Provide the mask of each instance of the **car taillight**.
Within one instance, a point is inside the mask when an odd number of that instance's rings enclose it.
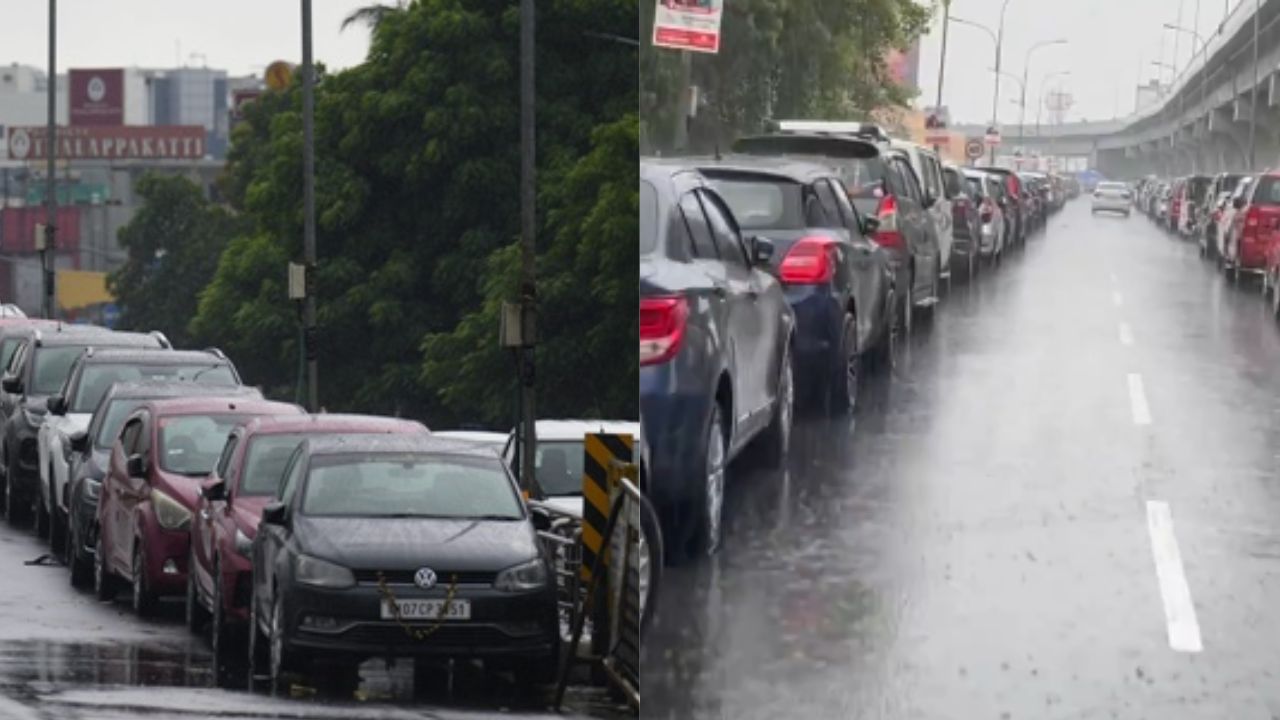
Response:
[[[896,199],[893,195],[886,195],[880,202],[877,212],[879,227],[874,236],[874,240],[880,245],[888,247],[900,248],[904,246],[903,238],[898,228],[898,211]]]
[[[686,298],[678,296],[641,297],[639,330],[640,342],[640,365],[657,364],[671,359],[678,353],[685,333],[689,310]]]
[[[822,284],[830,281],[834,271],[834,264],[830,255],[830,249],[835,243],[834,239],[823,237],[807,237],[799,240],[792,246],[778,267],[779,277],[784,284]]]

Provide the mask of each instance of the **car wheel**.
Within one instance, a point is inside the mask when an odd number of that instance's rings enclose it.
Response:
[[[115,598],[117,590],[116,580],[106,562],[106,551],[103,533],[99,532],[93,563],[93,576],[95,596],[100,601],[109,601]]]
[[[831,381],[831,407],[834,414],[839,414],[856,409],[858,389],[861,375],[861,355],[857,346],[857,324],[853,314],[849,313],[844,316],[838,359]]]
[[[194,547],[189,553],[185,603],[185,622],[189,631],[193,634],[198,634],[203,630],[208,619],[208,612],[200,602],[199,591],[196,580]]]
[[[254,595],[250,600],[250,612],[248,634],[247,653],[248,669],[250,686],[267,672],[269,659],[267,650],[268,646],[267,640],[260,628],[260,620],[257,609],[259,600]]]
[[[220,561],[215,561],[214,572],[214,592],[209,626],[210,630],[210,642],[213,653],[213,663],[215,668],[220,668],[229,661],[230,653],[233,649],[233,627],[227,622],[224,603],[223,588]]]
[[[141,541],[136,540],[132,558],[131,570],[132,574],[132,607],[137,615],[144,618],[149,617],[153,614],[156,603],[156,597],[153,592],[148,586],[145,559],[141,545]]]
[[[299,660],[296,654],[287,646],[285,638],[285,623],[282,599],[277,591],[274,599],[271,618],[269,641],[270,675],[273,685],[279,685],[286,675],[296,672]]]
[[[692,549],[694,557],[700,553],[709,555],[715,553],[721,543],[724,491],[726,478],[727,448],[723,410],[719,401],[714,401],[706,435],[704,460],[696,528],[696,540]]]
[[[914,292],[914,286],[915,282],[914,271],[909,276],[903,299],[902,321],[900,326],[906,338],[909,338],[912,332],[915,301]]]
[[[64,552],[65,563],[70,570],[69,575],[70,584],[75,588],[84,588],[93,584],[93,567],[82,556],[81,549],[83,545],[83,541],[80,537],[73,517],[68,524],[68,535]]]
[[[23,502],[22,498],[16,494],[13,480],[17,475],[17,459],[10,455],[6,473],[7,481],[5,485],[5,508],[6,518],[11,526],[20,526],[26,522],[30,513],[29,505]]]
[[[788,453],[794,415],[794,374],[792,353],[789,344],[784,349],[783,361],[780,366],[775,406],[772,420],[760,439],[762,446],[762,462],[765,467],[774,468],[781,466]]]

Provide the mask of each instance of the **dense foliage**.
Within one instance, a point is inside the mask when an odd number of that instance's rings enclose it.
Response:
[[[744,131],[758,131],[764,118],[804,117],[818,119],[866,118],[872,110],[904,103],[908,98],[905,90],[893,82],[885,60],[889,50],[904,49],[926,29],[932,9],[913,0],[736,0],[725,3],[720,52],[714,55],[691,54],[690,80],[702,92],[698,116],[689,131],[695,146],[728,141]],[[646,39],[641,55],[641,77],[647,149],[669,150],[674,147],[682,75],[680,53],[653,47],[647,40],[653,35],[654,3],[641,2],[641,34]]]
[[[340,73],[320,73],[316,94],[317,216],[321,397],[326,408],[419,416],[435,427],[471,423],[508,428],[512,423],[513,363],[497,346],[497,308],[503,299],[514,300],[519,231],[518,3],[513,0],[415,0],[378,16],[366,63]],[[539,255],[542,345],[538,349],[539,414],[636,417],[636,105],[636,51],[628,45],[593,39],[585,33],[628,37],[635,33],[635,0],[549,0],[539,3],[537,28]],[[296,86],[252,103],[234,134],[223,190],[245,227],[231,239],[188,327],[196,338],[225,347],[249,379],[276,394],[293,395],[298,369],[298,310],[286,298],[286,264],[302,258],[300,89]]]

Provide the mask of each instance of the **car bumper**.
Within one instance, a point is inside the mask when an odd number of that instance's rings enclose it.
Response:
[[[1129,202],[1116,200],[1117,201],[1094,201],[1092,204],[1092,210],[1096,212],[1099,211],[1120,212],[1129,213],[1131,207]]]
[[[660,508],[669,508],[683,503],[697,493],[698,483],[705,464],[705,427],[715,392],[712,379],[694,381],[688,373],[677,369],[674,363],[659,364],[640,368],[640,401],[643,433],[650,452],[648,491],[651,500]]]
[[[797,390],[801,397],[808,397],[826,387],[831,368],[835,366],[835,357],[839,350],[844,311],[838,298],[833,295],[829,287],[825,286],[787,286],[785,295],[795,314],[796,322],[794,367]]]
[[[455,598],[469,600],[471,607],[471,621],[406,621],[403,625],[394,620],[381,620],[382,594],[377,585],[361,584],[353,588],[341,590],[325,590],[295,585],[289,589],[284,601],[287,643],[291,648],[363,656],[513,657],[545,657],[559,650],[560,631],[555,596],[549,589],[528,593],[503,593],[486,586],[458,589]],[[391,593],[399,599],[446,598],[448,589],[441,587],[428,591],[406,586],[391,586]],[[333,629],[317,630],[311,625],[303,626],[308,618],[333,618]]]
[[[1241,269],[1261,270],[1267,266],[1268,256],[1271,250],[1271,243],[1243,241],[1239,243],[1238,254],[1238,261]]]
[[[185,595],[187,583],[187,563],[190,547],[190,535],[187,530],[173,531],[155,528],[144,534],[146,570],[149,588],[158,595]]]

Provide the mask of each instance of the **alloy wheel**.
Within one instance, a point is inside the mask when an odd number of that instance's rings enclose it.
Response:
[[[704,493],[706,532],[706,549],[708,554],[714,553],[718,548],[721,540],[721,523],[723,507],[725,476],[725,442],[722,411],[717,402],[712,411],[712,416],[708,432],[705,468],[705,484]]]
[[[284,629],[284,622],[282,602],[277,594],[273,603],[269,642],[270,656],[270,674],[273,682],[277,682],[284,676],[285,666]]]
[[[845,407],[851,412],[856,409],[861,371],[861,355],[857,346],[856,324],[851,318],[846,321],[844,344],[846,349],[845,364],[843,375],[845,399]]]
[[[778,400],[780,404],[778,416],[780,441],[780,456],[784,459],[788,455],[794,414],[794,383],[792,353],[788,350],[783,364],[779,387],[779,396]]]

